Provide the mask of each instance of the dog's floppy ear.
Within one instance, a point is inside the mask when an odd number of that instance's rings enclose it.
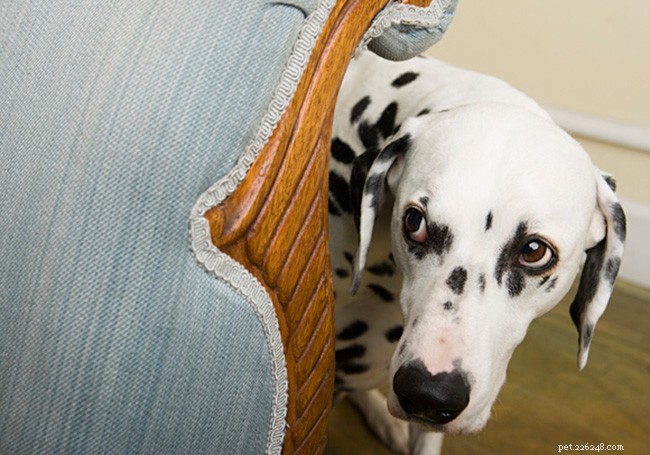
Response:
[[[365,174],[362,194],[351,194],[352,205],[359,232],[359,244],[354,263],[354,274],[351,290],[353,294],[358,290],[365,264],[375,221],[379,213],[385,197],[387,186],[398,178],[394,174],[399,173],[398,166],[401,170],[402,158],[410,147],[412,139],[408,133],[391,142],[374,157],[375,152],[365,152],[368,154],[360,164],[356,179]],[[372,163],[366,173],[361,167],[367,166],[370,160]],[[355,172],[353,169],[353,175],[351,180],[355,180]]]
[[[621,262],[626,234],[626,220],[624,212],[615,194],[616,183],[611,176],[596,170],[597,192],[597,206],[591,228],[591,233],[594,238],[595,245],[586,251],[587,256],[580,279],[578,290],[575,298],[570,308],[571,317],[578,330],[579,338],[578,367],[581,371],[586,366],[591,340],[596,323],[606,309]]]

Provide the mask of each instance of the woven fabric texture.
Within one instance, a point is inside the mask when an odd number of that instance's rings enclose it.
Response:
[[[263,453],[267,445],[273,383],[269,346],[257,315],[237,291],[203,272],[190,255],[187,218],[196,199],[232,167],[259,125],[299,30],[315,2],[233,2],[158,0],[127,1],[55,0],[47,2],[22,0],[0,6],[0,292],[0,453]]]

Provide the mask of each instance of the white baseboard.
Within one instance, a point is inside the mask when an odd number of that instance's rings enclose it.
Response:
[[[610,118],[605,118],[577,112],[546,105],[544,107],[558,125],[570,133],[596,141],[609,143],[650,153],[650,125],[634,124]]]
[[[625,250],[619,275],[619,278],[637,285],[650,289],[650,205],[630,200],[620,200],[625,211],[627,220],[627,238]]]

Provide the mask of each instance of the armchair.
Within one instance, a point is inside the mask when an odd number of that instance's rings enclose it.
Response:
[[[323,451],[333,383],[333,312],[327,244],[327,170],[331,118],[338,86],[350,57],[386,1],[309,0],[229,2],[55,0],[51,2],[9,2],[0,16],[0,209],[0,453],[311,453]],[[436,24],[452,13],[456,1],[442,1],[444,9],[423,8]],[[432,42],[444,31],[445,24],[423,38]],[[422,24],[401,30],[402,38],[421,30]]]

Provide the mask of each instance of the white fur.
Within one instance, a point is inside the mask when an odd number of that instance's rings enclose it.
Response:
[[[368,334],[367,342],[378,350],[370,354],[372,367],[367,373],[346,378],[348,386],[359,390],[375,387],[388,380],[388,409],[395,418],[410,420],[393,392],[392,379],[398,368],[409,360],[420,359],[432,375],[453,370],[460,362],[471,383],[470,403],[456,419],[435,429],[455,434],[480,431],[489,419],[491,407],[505,379],[507,366],[514,349],[523,340],[530,322],[556,305],[568,291],[583,262],[587,250],[611,234],[611,220],[605,212],[615,198],[579,144],[558,127],[534,101],[499,80],[424,58],[395,64],[366,53],[351,64],[342,86],[336,112],[333,136],[347,142],[358,154],[364,151],[355,128],[350,126],[350,111],[363,94],[370,94],[372,100],[363,117],[376,120],[385,106],[396,99],[399,104],[397,122],[402,127],[391,140],[410,134],[412,145],[403,158],[372,166],[369,175],[386,175],[390,193],[382,211],[373,215],[369,199],[362,200],[360,238],[349,217],[331,217],[330,222],[333,267],[343,267],[340,251],[357,251],[356,271],[360,279],[365,265],[386,254],[389,244],[400,272],[385,282],[388,288],[398,290],[402,322],[395,308],[376,304],[361,282],[359,295],[349,296],[347,280],[335,280],[337,329],[359,318],[384,329],[400,321],[405,327],[398,349]],[[541,237],[554,246],[559,260],[549,275],[555,278],[554,286],[539,286],[542,276],[526,276],[524,290],[514,297],[495,278],[496,260],[521,222],[525,222],[529,232]],[[428,215],[426,219],[449,226],[454,236],[450,250],[443,255],[430,254],[419,260],[409,251],[403,235],[402,220],[408,206],[417,206]],[[377,421],[377,395],[356,402],[373,429],[395,448],[402,447],[401,426]],[[438,453],[442,438],[425,432],[411,442],[412,453]],[[462,294],[456,296],[445,282],[455,267],[463,267],[469,275]],[[603,311],[612,288],[600,286],[594,307],[585,316],[594,324]],[[419,73],[417,80],[401,88],[391,89],[390,82],[407,70]],[[331,169],[349,177],[349,169],[335,162]],[[492,227],[485,231],[486,216],[490,211],[493,215]],[[589,345],[580,352],[580,366],[585,364]],[[454,311],[444,311],[442,302],[453,301]],[[610,250],[620,257],[622,245]],[[484,290],[479,284],[479,276],[486,278]],[[431,114],[417,116],[426,107]],[[429,199],[425,207],[420,201],[422,197]],[[391,355],[389,371],[385,368]]]

